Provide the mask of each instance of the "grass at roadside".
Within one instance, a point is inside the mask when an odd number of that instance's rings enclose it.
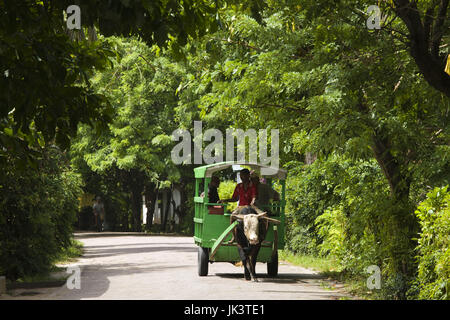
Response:
[[[71,246],[63,250],[63,251],[56,259],[54,263],[55,264],[65,264],[73,262],[83,254],[83,245],[80,241],[76,240],[73,239],[71,242]]]
[[[20,278],[15,281],[15,283],[38,283],[51,282],[57,280],[63,280],[67,279],[71,274],[65,274],[66,268],[61,265],[72,263],[83,254],[83,244],[76,240],[71,240],[71,246],[63,250],[63,252],[57,257],[56,257],[54,262],[48,273],[44,273],[26,276]]]
[[[279,258],[292,264],[297,265],[320,272],[325,272],[336,271],[335,267],[335,263],[333,259],[329,258],[324,258],[305,255],[294,254],[285,250],[279,250]]]
[[[299,266],[319,272],[319,274],[325,277],[339,282],[344,284],[344,290],[353,295],[363,299],[377,299],[377,295],[376,292],[368,291],[365,283],[365,279],[357,278],[348,275],[344,272],[340,272],[336,262],[333,258],[327,257],[318,257],[307,255],[295,254],[286,250],[279,250],[279,259],[295,265]],[[321,282],[321,286],[327,289],[333,290],[334,289],[324,282]]]

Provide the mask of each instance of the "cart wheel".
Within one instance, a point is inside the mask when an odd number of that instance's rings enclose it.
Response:
[[[209,252],[208,248],[198,247],[198,272],[199,276],[207,276],[208,274],[208,268]]]
[[[270,277],[276,277],[278,273],[278,253],[277,251],[275,255],[272,260],[272,261],[267,263],[267,272]]]

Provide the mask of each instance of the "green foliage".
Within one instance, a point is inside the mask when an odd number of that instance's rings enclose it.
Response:
[[[382,271],[383,279],[382,291],[378,293],[382,298],[405,298],[405,293],[414,274],[413,251],[414,243],[411,239],[417,231],[413,225],[409,226],[406,218],[401,225],[396,219],[399,215],[404,217],[403,210],[408,210],[409,206],[397,203],[389,197],[389,189],[379,167],[374,161],[356,161],[334,155],[324,159],[317,159],[313,164],[300,166],[290,171],[287,186],[288,211],[287,237],[288,249],[301,255],[312,255],[325,257],[335,260],[335,270],[359,282],[361,287],[365,287],[367,277],[366,268],[371,265],[378,265]]]
[[[0,103],[2,107],[0,113],[0,161],[6,161],[5,157],[13,155],[23,163],[36,158],[44,145],[54,140],[62,148],[68,148],[71,137],[75,136],[78,123],[88,123],[98,130],[105,128],[105,123],[110,120],[110,108],[104,97],[93,92],[87,77],[90,71],[94,69],[101,70],[109,66],[109,57],[114,53],[100,41],[71,41],[66,31],[62,17],[62,10],[55,6],[56,0],[49,6],[47,2],[26,0],[28,1],[1,1],[0,6],[0,48],[1,55],[0,64]]]
[[[125,193],[125,200],[128,196],[129,207],[120,206],[123,215],[128,215],[123,211],[131,210],[133,229],[140,230],[140,216],[142,192],[149,198],[158,191],[176,184],[185,190],[187,182],[193,175],[191,166],[176,166],[171,159],[172,142],[171,133],[179,127],[174,111],[178,103],[178,98],[175,92],[183,76],[184,70],[182,64],[174,62],[167,53],[161,52],[156,46],[150,47],[140,40],[110,37],[106,40],[110,46],[115,47],[119,57],[113,61],[114,69],[95,73],[91,79],[92,84],[96,91],[109,99],[114,110],[114,119],[109,125],[109,129],[98,137],[89,126],[79,126],[78,136],[71,147],[72,162],[89,176],[92,169],[97,176],[108,176],[109,182],[102,185],[108,185],[105,196],[110,199],[119,193]],[[187,207],[180,211],[180,218],[189,213]],[[127,228],[128,223],[121,223]],[[116,186],[111,185],[114,179]]]
[[[70,171],[51,168],[19,173],[21,159],[36,158],[46,167],[50,162],[44,152],[53,141],[66,148],[72,137],[79,133],[71,148],[71,161],[86,182],[85,191],[105,196],[107,212],[113,212],[115,223],[127,229],[131,211],[134,227],[139,228],[142,193],[153,196],[158,190],[178,184],[185,190],[188,200],[183,201],[184,227],[192,229],[192,165],[174,166],[170,156],[172,131],[177,128],[191,128],[194,120],[203,120],[205,128],[279,129],[281,161],[290,171],[287,183],[287,248],[297,253],[327,256],[337,261],[340,271],[364,278],[367,265],[378,265],[383,273],[382,298],[403,298],[418,267],[413,255],[420,223],[418,289],[421,297],[440,298],[448,293],[448,257],[445,233],[448,228],[447,212],[438,195],[430,195],[414,215],[415,204],[423,200],[430,187],[446,185],[450,183],[449,79],[441,65],[448,52],[448,10],[439,10],[437,1],[406,2],[402,9],[396,4],[379,3],[388,19],[380,30],[367,30],[364,9],[372,2],[364,0],[320,1],[153,1],[95,0],[81,4],[83,22],[106,35],[138,36],[130,39],[100,37],[98,41],[71,41],[65,32],[61,13],[71,1],[5,1],[0,4],[0,50],[2,57],[0,64],[0,104],[6,106],[0,113],[0,159],[6,167],[1,185],[5,207],[0,224],[19,224],[21,228],[1,228],[3,239],[17,239],[19,234],[33,232],[35,237],[24,238],[24,245],[8,240],[1,250],[12,266],[8,272],[13,277],[33,269],[31,265],[18,263],[31,256],[35,267],[48,265],[52,255],[40,255],[44,244],[52,254],[68,243],[67,228],[73,220],[63,212],[73,212],[79,181]],[[231,197],[235,182],[225,180],[218,189],[221,198]],[[306,155],[313,155],[317,160],[311,165]],[[433,15],[441,15],[442,20],[431,22]],[[430,208],[443,216],[429,214]],[[424,34],[420,39],[414,39],[414,34]]]
[[[66,247],[64,247],[62,251],[58,256],[56,262],[55,260],[55,264],[59,264],[71,262],[82,256],[83,252],[83,243],[77,240],[71,239],[70,244],[70,246]]]
[[[47,148],[45,152],[46,159],[39,162],[39,171],[18,171],[13,161],[9,161],[3,168],[0,181],[0,273],[5,275],[10,279],[14,280],[25,275],[32,275],[49,271],[52,264],[66,248],[71,246],[72,230],[78,208],[78,196],[81,191],[80,187],[81,183],[79,176],[63,165],[62,156],[58,148]]]
[[[114,106],[114,121],[109,125],[110,131],[97,141],[91,130],[87,127],[80,128],[79,136],[80,140],[73,148],[75,154],[80,153],[94,171],[103,172],[114,167],[127,171],[134,169],[144,172],[151,181],[164,183],[165,180],[175,181],[179,179],[179,174],[170,157],[170,135],[175,128],[175,123],[171,118],[172,110],[177,102],[174,94],[182,69],[164,57],[156,57],[154,53],[155,48],[150,48],[140,41],[114,38],[108,40],[122,57],[114,62],[115,68],[106,72],[98,72],[92,79],[93,84],[97,91],[107,96]]]
[[[82,14],[82,24],[93,25],[99,28],[100,32],[106,36],[120,35],[121,36],[138,35],[147,43],[162,46],[169,45],[178,48],[186,43],[189,38],[195,38],[203,35],[207,32],[214,32],[218,27],[216,14],[217,8],[216,2],[208,0],[184,1],[180,2],[176,0],[154,1],[145,0],[141,1],[119,0],[106,1],[98,0],[82,1],[80,7]],[[52,1],[52,5],[61,12],[74,3],[70,0]]]
[[[339,197],[333,193],[335,185],[331,179],[339,168],[336,162],[328,162],[316,161],[312,165],[308,166],[301,163],[292,162],[288,167],[290,169],[286,186],[286,191],[287,205],[286,209],[288,222],[287,227],[287,245],[290,250],[297,253],[309,255],[319,254],[318,245],[323,240],[318,233],[314,222],[316,218],[322,214],[329,207],[339,202]]]
[[[181,105],[177,110],[180,115],[188,113],[188,120],[197,117],[219,126],[261,129],[276,128],[280,130],[280,159],[290,170],[287,186],[288,211],[287,244],[289,249],[304,254],[332,254],[337,256],[342,271],[363,277],[367,265],[379,265],[385,281],[381,295],[386,298],[404,298],[416,266],[413,255],[418,225],[413,206],[422,199],[427,186],[448,184],[450,165],[448,149],[449,135],[448,127],[450,101],[441,91],[432,89],[428,78],[420,74],[416,59],[409,54],[408,44],[389,32],[374,32],[365,28],[366,16],[358,14],[353,8],[364,8],[368,3],[364,1],[339,1],[332,7],[326,2],[302,1],[301,5],[285,1],[268,4],[260,22],[247,15],[225,10],[222,15],[225,27],[212,35],[192,44],[198,50],[188,56],[189,74],[178,87]],[[307,153],[315,155],[318,159],[310,168],[302,164]],[[407,28],[400,19],[391,24],[407,34]]]
[[[10,153],[14,153],[20,161],[25,162],[38,156],[42,145],[54,138],[61,148],[69,148],[70,138],[75,137],[78,123],[86,123],[95,127],[97,133],[105,129],[106,125],[111,119],[111,110],[107,99],[93,90],[89,78],[92,71],[100,71],[110,66],[110,58],[116,54],[102,41],[102,37],[90,37],[89,42],[83,34],[90,27],[89,33],[98,32],[106,36],[117,35],[138,36],[149,44],[170,47],[175,56],[182,57],[180,46],[186,44],[188,38],[196,38],[208,32],[216,32],[218,25],[217,2],[206,0],[180,2],[176,0],[164,1],[84,1],[75,3],[71,0],[45,1],[32,0],[16,1],[7,0],[0,3],[0,75],[1,103],[0,120],[0,161],[2,161],[6,149]],[[79,5],[81,12],[82,30],[73,32],[67,30],[66,22],[63,18],[63,12],[72,4]],[[70,38],[74,32],[77,36],[77,40]]]
[[[449,234],[450,228],[450,192],[447,187],[436,188],[427,194],[427,198],[421,203],[415,212],[420,222],[421,230],[417,248],[418,256],[418,275],[415,283],[419,290],[418,299],[439,299],[450,300],[450,238]]]
[[[237,184],[234,180],[227,180],[221,182],[218,189],[219,198],[222,199],[231,199],[234,191]],[[237,202],[228,203],[226,207],[226,210],[232,212],[237,206]]]
[[[320,216],[316,218],[316,223],[318,226],[318,234],[323,237],[323,243],[319,247],[322,253],[335,257],[341,261],[346,258],[347,251],[345,245],[345,236],[347,232],[348,228],[346,225],[348,222],[348,220],[341,210],[336,208],[327,210]]]

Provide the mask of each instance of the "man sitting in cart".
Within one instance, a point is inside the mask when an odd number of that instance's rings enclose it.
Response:
[[[254,203],[256,207],[268,212],[270,216],[271,213],[268,207],[270,204],[270,200],[278,201],[280,200],[280,196],[278,192],[272,189],[270,185],[260,182],[260,179],[256,171],[253,170],[250,174],[250,178],[251,182],[255,185],[257,192],[257,198]]]
[[[233,193],[232,198],[229,199],[219,200],[219,203],[232,202],[239,201],[238,206],[254,205],[257,197],[257,190],[255,185],[251,182],[250,177],[250,171],[247,169],[242,169],[240,172],[240,177],[242,181],[241,183],[237,184]]]
[[[247,169],[242,169],[240,172],[241,183],[237,184],[234,191],[231,199],[219,200],[219,203],[232,202],[239,201],[238,208],[249,205],[253,206],[256,200],[257,196],[257,190],[255,185],[251,182],[250,177],[250,171]],[[241,221],[236,228],[236,232],[238,239],[242,239],[242,241],[246,241],[245,239],[243,222]],[[234,242],[235,238],[234,232],[232,238],[229,242],[230,243]],[[230,223],[232,222],[232,218],[230,215]]]
[[[211,181],[208,188],[208,198],[210,203],[219,203],[219,199],[218,188],[220,184],[220,180],[219,177],[215,176],[214,175],[211,179]]]
[[[214,175],[211,179],[211,181],[208,186],[208,198],[210,203],[220,203],[219,200],[218,188],[221,182],[219,177],[215,176]],[[200,197],[204,198],[205,194],[203,191],[200,195]]]

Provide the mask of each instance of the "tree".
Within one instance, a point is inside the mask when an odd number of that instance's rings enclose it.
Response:
[[[103,97],[94,93],[90,87],[86,75],[93,68],[101,69],[108,66],[108,58],[113,53],[99,42],[71,41],[65,31],[62,11],[58,10],[47,1],[7,1],[0,2],[0,50],[2,58],[0,64],[0,89],[2,93],[0,99],[1,108],[0,115],[0,161],[7,154],[16,154],[18,159],[33,158],[46,142],[50,142],[54,139],[62,148],[68,148],[69,137],[75,135],[78,122],[88,123],[100,129],[103,123],[109,121],[109,107]]]
[[[173,117],[174,109],[177,104],[177,98],[174,93],[183,73],[182,68],[164,56],[157,56],[156,52],[160,52],[157,47],[150,48],[140,41],[112,38],[107,40],[115,46],[122,59],[114,61],[114,68],[107,71],[98,72],[91,80],[98,93],[105,95],[110,99],[114,109],[114,119],[109,126],[109,130],[98,139],[92,134],[92,130],[87,127],[80,128],[79,135],[80,139],[74,146],[74,152],[83,157],[89,166],[95,171],[101,173],[113,168],[118,168],[118,178],[130,194],[130,201],[133,213],[133,229],[140,232],[140,221],[142,202],[142,195],[144,191],[150,208],[154,206],[158,190],[168,187],[173,182],[180,180],[180,172],[171,160],[170,154],[171,134],[177,125]]]
[[[422,0],[418,1],[400,0],[390,0],[388,1],[378,1],[377,5],[380,7],[382,16],[380,28],[376,33],[384,33],[387,41],[391,43],[396,42],[403,48],[409,51],[410,57],[412,57],[419,71],[430,86],[450,97],[450,75],[444,72],[449,52],[447,47],[450,37],[449,0]],[[324,26],[336,23],[348,24],[358,29],[365,28],[369,16],[366,12],[367,8],[375,3],[369,1],[353,0],[342,0],[333,2],[333,6],[327,1],[311,1],[307,0],[299,2],[287,0],[275,3],[270,3],[273,10],[289,10],[291,15],[300,10],[308,17],[322,22]]]
[[[100,41],[86,41],[83,31],[89,27],[91,31],[96,29],[103,35],[138,35],[148,43],[172,47],[176,53],[179,46],[185,44],[188,38],[200,36],[217,28],[216,17],[216,6],[214,1],[125,1],[121,0],[107,1],[71,1],[4,0],[0,2],[0,50],[2,59],[0,61],[0,103],[2,107],[0,113],[0,161],[6,153],[15,153],[19,161],[36,157],[43,144],[55,138],[60,147],[67,148],[71,137],[75,136],[78,123],[86,123],[95,127],[100,132],[110,120],[111,110],[103,96],[94,93],[89,83],[89,74],[93,69],[100,70],[109,66],[109,59],[115,54]],[[82,29],[78,32],[77,41],[72,41],[62,14],[69,6],[74,4],[81,8]]]
[[[13,280],[26,276],[49,272],[52,265],[71,244],[73,228],[79,204],[78,197],[81,191],[81,177],[70,169],[67,155],[54,145],[44,148],[41,159],[37,161],[38,170],[18,170],[17,162],[9,158],[3,166],[0,175],[0,273]]]
[[[421,73],[429,84],[450,98],[450,75],[444,72],[444,68],[447,60],[447,55],[442,52],[440,48],[450,38],[449,29],[449,0],[433,1],[417,1],[399,0],[397,1],[392,1],[393,5],[391,8],[395,13],[404,23],[409,33],[408,36],[410,53],[417,65]]]
[[[261,24],[246,16],[233,13],[223,14],[226,29],[206,38],[199,46],[197,76],[180,86],[201,89],[199,100],[187,102],[202,106],[201,115],[213,122],[225,117],[232,123],[255,128],[279,128],[283,147],[282,161],[304,159],[297,154],[311,152],[323,158],[336,154],[349,159],[369,161],[375,159],[390,191],[390,205],[382,205],[390,210],[383,223],[390,223],[392,228],[384,230],[383,240],[393,239],[388,251],[383,253],[389,263],[390,277],[400,273],[411,277],[415,269],[413,261],[414,236],[418,229],[417,220],[413,214],[413,192],[425,188],[425,180],[435,183],[448,183],[449,161],[443,154],[448,151],[448,110],[450,102],[447,96],[431,88],[417,72],[416,62],[405,50],[403,43],[382,32],[373,32],[360,25],[362,19],[356,14],[343,17],[344,11],[331,12],[329,7],[322,5],[314,13],[312,7],[301,7],[294,10],[268,10]],[[399,295],[405,295],[406,283]]]

